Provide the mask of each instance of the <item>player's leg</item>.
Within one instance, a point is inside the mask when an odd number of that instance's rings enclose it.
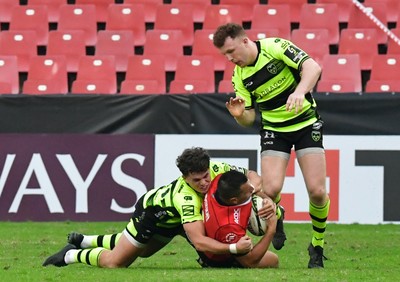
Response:
[[[260,261],[257,267],[258,268],[278,268],[279,266],[279,260],[278,256],[274,253],[268,250]]]
[[[122,234],[122,233],[109,234],[103,235],[86,235],[79,233],[75,232],[71,232],[73,233],[68,234],[68,243],[72,244],[76,246],[76,248],[80,249],[100,247],[111,250],[113,249],[120,238]]]

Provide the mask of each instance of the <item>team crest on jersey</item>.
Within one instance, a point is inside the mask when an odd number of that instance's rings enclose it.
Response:
[[[192,196],[188,195],[189,196],[184,196],[184,200],[187,201],[191,201],[193,199]]]
[[[216,165],[215,164],[212,168],[214,172],[218,172],[219,171],[219,167]]]
[[[194,206],[192,205],[182,205],[182,208],[183,216],[189,216],[194,215]]]
[[[225,238],[227,244],[228,243],[232,243],[237,242],[237,234],[233,233],[228,233]]]
[[[275,64],[271,63],[270,62],[267,66],[267,69],[269,73],[273,74],[277,74],[278,70]]]
[[[318,142],[321,138],[321,132],[317,131],[312,131],[311,133],[312,139],[316,142]]]

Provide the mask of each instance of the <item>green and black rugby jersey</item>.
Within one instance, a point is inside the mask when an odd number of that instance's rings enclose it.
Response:
[[[149,191],[145,194],[143,204],[145,209],[153,209],[158,213],[155,217],[157,221],[156,225],[160,227],[169,228],[173,228],[185,223],[203,220],[202,214],[201,212],[204,195],[195,191],[185,181],[181,175],[180,177],[168,185],[153,189]],[[230,165],[222,162],[210,161],[210,176],[212,181],[217,175],[232,170],[237,170],[247,175],[247,169]]]
[[[259,52],[254,64],[242,68],[237,65],[234,69],[232,80],[236,95],[242,97],[245,101],[245,105],[246,109],[253,109],[256,102],[261,115],[263,129],[272,130],[283,132],[289,132],[296,131],[313,123],[317,120],[316,104],[310,92],[306,94],[303,106],[302,111],[296,114],[295,113],[286,111],[286,102],[290,94],[294,91],[300,80],[302,62],[309,58],[308,54],[287,40],[279,38],[266,38],[255,42]]]

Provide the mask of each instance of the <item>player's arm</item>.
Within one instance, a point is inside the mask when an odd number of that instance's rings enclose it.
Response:
[[[216,254],[227,254],[232,253],[232,245],[230,248],[230,244],[225,244],[206,236],[203,221],[199,220],[192,222],[183,224],[183,227],[189,239],[195,247],[197,251],[204,252],[208,252]],[[251,240],[248,236],[244,236],[237,242],[235,248],[238,254],[245,254],[249,252],[252,248],[252,244]]]
[[[234,98],[232,96],[228,102],[226,102],[226,106],[231,115],[232,115],[238,124],[244,127],[248,127],[253,125],[254,122],[256,117],[256,113],[254,108],[249,109],[245,109],[245,103],[244,99],[238,96]]]
[[[235,256],[235,259],[244,267],[251,268],[264,267],[270,265],[270,261],[262,261],[269,259],[266,255],[275,233],[276,229],[276,225],[277,219],[274,213],[267,221],[267,229],[265,234],[249,253],[245,255],[241,256]]]

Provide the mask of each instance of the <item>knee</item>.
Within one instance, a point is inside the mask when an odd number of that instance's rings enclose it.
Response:
[[[327,193],[325,187],[318,187],[309,191],[309,197],[311,202],[320,206],[325,204],[328,200],[328,198]]]

